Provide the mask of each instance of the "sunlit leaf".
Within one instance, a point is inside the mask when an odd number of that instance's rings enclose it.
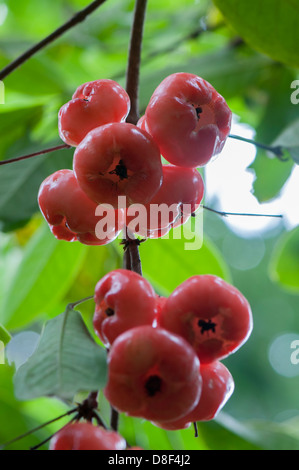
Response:
[[[247,0],[214,0],[214,2],[229,22],[242,38],[255,49],[268,55],[275,60],[290,65],[295,66],[299,66],[298,51],[299,31],[295,20],[299,13],[299,6],[297,2],[292,0],[253,0],[249,4]]]
[[[2,321],[7,327],[12,328],[23,326],[29,323],[37,316],[44,313],[63,297],[72,283],[81,265],[86,253],[86,246],[80,244],[76,242],[72,243],[57,240],[50,231],[48,225],[44,223],[31,239],[26,247],[22,260],[6,292],[5,291],[1,312],[1,317]]]

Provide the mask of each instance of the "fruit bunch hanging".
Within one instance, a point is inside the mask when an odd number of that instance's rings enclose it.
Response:
[[[41,186],[38,197],[40,208],[53,233],[57,238],[72,241],[77,240],[86,244],[105,244],[113,240],[120,234],[124,223],[134,232],[146,238],[162,237],[173,227],[186,222],[199,207],[204,193],[204,183],[197,168],[203,166],[222,150],[231,127],[231,112],[224,99],[208,82],[192,74],[178,72],[168,77],[157,87],[150,100],[144,115],[135,125],[125,122],[130,109],[130,100],[125,90],[112,80],[98,80],[81,85],[74,94],[73,98],[59,110],[59,135],[65,143],[74,147],[73,170],[61,170],[48,177]],[[166,205],[169,209],[164,217],[155,217],[150,208]],[[144,210],[137,224],[132,226],[137,208],[141,206]],[[101,228],[107,222],[105,233]],[[163,165],[161,156],[165,161]]]
[[[222,151],[230,131],[232,114],[223,97],[204,79],[189,73],[176,73],[164,79],[153,93],[144,114],[135,125],[126,121],[130,108],[130,100],[125,90],[112,80],[98,80],[80,85],[69,102],[59,110],[59,135],[65,143],[75,148],[72,170],[61,170],[49,176],[41,185],[38,198],[40,208],[55,238],[92,245],[102,245],[112,242],[127,226],[131,232],[146,238],[156,238],[165,235],[173,228],[186,222],[200,206],[204,193],[204,182],[198,170]],[[212,420],[231,396],[234,388],[233,378],[221,360],[239,349],[248,338],[252,329],[252,314],[247,300],[236,288],[217,277],[208,274],[191,277],[176,288],[168,298],[158,296],[149,282],[138,273],[125,269],[116,269],[100,279],[95,288],[95,311],[93,319],[94,330],[107,350],[108,378],[104,393],[113,408],[119,412],[149,420],[155,425],[167,430],[186,429],[192,422]],[[53,439],[50,448],[85,448],[90,444],[97,449],[126,447],[121,437],[87,423],[76,423],[63,428]],[[168,209],[163,216],[155,217],[152,208],[165,205]],[[134,214],[139,207],[144,216],[134,225]]]

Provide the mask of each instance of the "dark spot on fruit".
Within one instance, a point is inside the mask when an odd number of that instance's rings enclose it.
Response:
[[[215,333],[216,323],[212,322],[210,319],[207,321],[200,319],[197,324],[201,329],[201,334],[204,334],[204,332],[208,332],[211,331]]]
[[[109,174],[118,176],[120,180],[127,179],[128,177],[127,169],[122,160],[121,159],[117,165],[116,165],[115,169],[109,172]]]
[[[162,385],[162,381],[160,377],[157,375],[152,375],[146,380],[145,387],[146,391],[148,396],[152,397],[156,395],[156,393],[160,392],[161,390]]]
[[[112,308],[108,307],[105,311],[106,315],[109,317],[114,315],[114,310]]]

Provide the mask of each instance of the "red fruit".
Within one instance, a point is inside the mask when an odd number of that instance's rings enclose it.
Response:
[[[165,421],[177,419],[185,415],[194,408],[199,399],[201,391],[201,377],[199,373],[199,361],[190,345],[183,339],[160,328],[154,328],[150,326],[141,326],[129,330],[117,338],[113,344],[108,356],[108,380],[104,393],[107,399],[116,410],[126,413],[131,416],[135,416],[154,421]]]
[[[162,309],[165,303],[167,298],[163,296],[157,295],[156,296],[156,314],[157,318],[159,316]]]
[[[143,115],[138,121],[136,125],[140,128],[148,132],[148,129],[146,124],[145,115]]]
[[[131,231],[137,233],[141,236],[150,237],[158,232],[158,235],[164,235],[175,225],[180,225],[186,222],[189,218],[198,208],[202,200],[204,192],[204,184],[200,173],[194,168],[183,168],[171,165],[163,165],[163,179],[162,186],[150,202],[145,205],[136,205],[132,206],[127,210],[126,217],[126,223]]]
[[[66,169],[57,171],[45,179],[40,187],[38,195],[38,201],[40,209],[49,225],[52,232],[56,238],[68,241],[73,241],[77,240],[84,244],[91,245],[101,245],[106,244],[114,240],[118,235],[123,227],[124,221],[124,214],[122,210],[116,211],[112,208],[106,208],[98,207],[96,203],[88,198],[78,185],[77,181],[74,174],[71,170]],[[102,230],[101,228],[102,224],[106,227]]]
[[[148,130],[157,143],[164,158],[172,164],[184,167],[196,167],[205,165],[213,156],[221,152],[230,131],[232,114],[223,97],[207,82],[198,76],[188,73],[176,73],[164,79],[156,89],[151,98],[146,110],[145,119],[142,123]]]
[[[95,298],[96,307],[93,322],[96,333],[106,346],[110,346],[119,335],[125,331],[136,326],[143,325],[152,325],[156,315],[156,295],[154,290],[148,281],[137,273],[123,269],[119,269],[111,272],[104,276],[97,284],[95,288]]]
[[[96,202],[110,204],[116,208],[119,202],[118,196],[126,196],[127,205],[138,203],[146,204],[155,194],[159,189],[162,183],[162,166],[160,152],[150,135],[136,126],[128,123],[113,123],[97,128],[90,132],[77,148],[74,154],[74,169],[79,185],[88,196]]]
[[[73,146],[77,146],[90,131],[95,128],[113,122],[124,122],[127,116],[130,108],[130,100],[128,94],[119,84],[112,80],[105,79],[85,83],[78,87],[71,100],[60,108],[58,122],[60,138],[69,145]]]
[[[200,373],[202,377],[202,392],[198,403],[193,410],[181,419],[165,423],[153,423],[160,427],[167,430],[173,430],[186,429],[193,423],[199,421],[208,421],[214,419],[230,398],[234,390],[234,381],[228,369],[220,362],[217,361],[209,364],[202,364],[200,367]]]
[[[75,422],[77,423],[70,424],[64,427],[54,435],[50,442],[49,450],[126,450],[126,440],[116,432],[112,431],[108,431],[103,428],[94,425],[89,422]]]
[[[200,275],[189,278],[175,289],[166,301],[158,319],[158,325],[171,332],[181,336],[192,345],[202,364],[223,358],[236,351],[248,338],[252,329],[252,316],[249,303],[239,290],[218,277],[210,275]]]

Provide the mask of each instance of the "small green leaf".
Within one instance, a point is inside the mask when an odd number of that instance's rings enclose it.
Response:
[[[282,187],[286,182],[290,176],[295,163],[291,160],[282,162],[277,157],[273,157],[273,154],[269,159],[269,154],[265,151],[259,151],[254,161],[249,168],[254,171],[255,179],[253,184],[254,190],[254,194],[260,203],[270,201],[278,195]]]
[[[54,396],[64,399],[72,399],[77,392],[84,391],[92,391],[101,389],[106,384],[106,350],[93,341],[82,318],[80,313],[68,306],[65,312],[47,322],[42,333],[41,338],[36,350],[26,363],[19,368],[14,379],[16,397],[20,400],[29,400],[44,396]]]
[[[10,341],[11,337],[10,333],[8,332],[4,326],[0,324],[0,342],[2,342],[5,346]]]
[[[296,228],[287,233],[283,234],[278,241],[276,246],[273,252],[269,267],[270,276],[273,281],[278,283],[288,290],[294,293],[299,293],[299,227]]]
[[[273,146],[279,146],[283,147],[293,160],[297,164],[299,164],[299,119],[291,123],[285,130],[284,128],[283,132],[277,137],[278,138],[274,141]]]
[[[214,0],[214,2],[226,19],[241,37],[253,48],[269,56],[275,60],[293,66],[299,66],[298,46],[299,38],[299,31],[296,19],[298,18],[299,10],[299,3],[293,0],[251,0],[250,3],[246,0]]]
[[[1,167],[0,178],[0,226],[3,231],[9,231],[14,230],[16,226],[24,225],[33,215],[39,211],[37,199],[38,191],[41,184],[46,177],[57,170],[70,167],[72,163],[72,150],[66,149],[43,155],[36,156],[27,160],[21,161]],[[28,142],[25,142],[22,154],[26,154],[46,148],[53,147],[50,145],[38,144],[29,146]]]

